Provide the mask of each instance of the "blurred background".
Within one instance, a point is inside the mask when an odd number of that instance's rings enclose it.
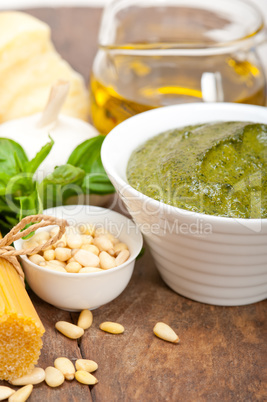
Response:
[[[109,58],[103,57],[98,58],[98,34],[103,7],[111,0],[10,0],[6,2],[0,0],[0,10],[22,10],[47,23],[51,29],[51,38],[55,48],[63,59],[67,61],[74,70],[80,73],[85,80],[85,84],[92,94],[90,115],[93,123],[101,133],[105,134],[111,130],[114,125],[136,113],[146,110],[151,107],[173,103],[173,93],[180,93],[180,85],[183,90],[182,100],[192,101],[191,93],[185,93],[185,86],[196,89],[200,86],[195,84],[195,77],[199,77],[198,71],[204,71],[209,60],[203,57],[202,64],[190,62],[190,68],[180,68],[180,70],[186,71],[192,82],[185,85],[186,77],[181,76],[182,84],[175,84],[170,80],[173,92],[168,89],[166,97],[153,89],[161,87],[160,83],[154,83],[152,92],[142,92],[141,88],[146,88],[145,82],[147,75],[140,70],[140,65],[133,59],[132,76],[127,66],[125,75],[120,72],[114,79]],[[258,93],[265,93],[265,89],[263,77],[267,75],[267,41],[265,40],[257,49],[257,58],[261,67],[261,74],[252,74],[248,67],[255,65],[243,59],[246,55],[241,54],[241,59],[237,62],[231,60],[231,64],[222,62],[218,59],[219,67],[215,70],[227,75],[222,69],[226,66],[228,73],[235,74],[232,82],[236,85],[225,85],[224,98],[228,101],[235,101],[263,105],[265,100],[257,100]],[[245,0],[257,7],[260,11],[267,25],[267,0]],[[122,31],[127,33],[137,31],[130,28],[130,21],[136,26],[135,14],[131,13]],[[222,91],[209,89],[206,101],[214,100],[215,93],[219,101]],[[226,7],[226,1],[221,0],[220,4],[224,12],[228,11],[230,20],[235,13],[231,6]],[[139,86],[134,79],[133,89],[129,84],[130,77],[136,77],[136,70],[140,79]],[[144,15],[144,24],[145,30],[141,28],[142,36],[149,25]],[[110,92],[111,86],[119,94],[119,98],[114,97]],[[167,30],[171,36],[177,20],[173,17],[174,26]],[[242,21],[241,13],[237,12],[235,17],[238,22]],[[125,58],[125,63],[118,64],[123,68],[132,58]],[[212,81],[213,88],[219,88],[219,83]],[[127,106],[121,103],[122,98],[128,100]],[[198,0],[200,6],[205,4],[205,0]],[[158,74],[150,74],[157,81]],[[205,84],[205,88],[211,88],[211,84]],[[248,14],[244,21],[250,20]],[[168,19],[168,28],[172,25]],[[193,30],[189,27],[190,36]],[[114,81],[120,77],[119,83]],[[163,6],[166,0],[161,0]],[[214,0],[215,5],[220,1]],[[251,47],[254,53],[255,46]],[[156,65],[160,64],[157,58]],[[161,77],[164,75],[161,68]],[[170,77],[169,70],[166,76]],[[141,0],[143,5],[146,0]],[[140,27],[142,21],[138,21]],[[209,81],[211,76],[206,77]],[[216,24],[215,30],[219,28]],[[151,12],[147,15],[151,17]],[[102,72],[106,76],[101,76]]]
[[[0,1],[0,9],[20,9],[40,7],[62,7],[66,6],[79,7],[86,7],[84,6],[93,7],[102,7],[106,4],[108,0],[52,0],[11,0],[3,4],[1,4],[5,2]]]
[[[96,7],[102,7],[110,0],[10,0],[7,2],[1,2],[0,9],[22,9],[36,7],[56,7],[73,6],[77,7],[81,6]],[[263,12],[266,20],[267,20],[267,0],[249,0],[258,6]]]

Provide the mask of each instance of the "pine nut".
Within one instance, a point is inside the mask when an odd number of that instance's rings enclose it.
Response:
[[[37,384],[41,383],[45,378],[45,373],[43,369],[38,367],[35,367],[30,373],[25,375],[20,378],[15,379],[10,381],[11,384],[17,386],[32,384],[34,385]]]
[[[158,337],[166,341],[168,341],[174,343],[179,343],[180,341],[179,337],[177,335],[173,330],[173,329],[166,324],[162,322],[158,322],[154,327],[153,330],[154,334]]]
[[[65,235],[74,234],[78,233],[75,227],[73,226],[66,226],[65,231]]]
[[[53,228],[49,231],[50,236],[53,237],[57,235],[59,231],[59,227],[57,226]]]
[[[128,250],[128,246],[124,243],[121,242],[117,243],[114,247],[115,255],[117,256],[120,252],[124,250]]]
[[[83,244],[81,247],[81,249],[88,251],[91,251],[90,248],[92,245],[90,244]],[[99,254],[94,253],[97,255]]]
[[[65,379],[63,373],[57,368],[50,366],[48,366],[45,370],[45,382],[46,382],[48,386],[53,387],[53,388],[62,385]]]
[[[109,249],[113,249],[113,244],[106,236],[102,235],[103,236],[96,237],[93,242],[96,247],[101,251],[108,251]]]
[[[108,255],[115,256],[115,252],[113,248],[106,251],[110,254]]]
[[[89,385],[93,385],[97,383],[98,381],[93,375],[86,371],[82,370],[79,370],[75,372],[75,377],[77,381],[83,384]]]
[[[115,237],[115,236],[108,232],[107,234],[106,232],[106,235],[108,238],[113,244],[114,245],[120,242],[119,239]]]
[[[27,400],[31,394],[33,389],[33,385],[31,384],[29,384],[25,386],[16,391],[16,392],[9,397],[8,402],[23,402],[27,401]]]
[[[100,324],[99,328],[104,331],[113,334],[120,334],[124,332],[124,327],[120,324],[113,322],[104,322]]]
[[[104,272],[101,268],[93,267],[84,267],[80,269],[79,273],[89,273],[100,272]]]
[[[77,325],[85,330],[89,328],[92,324],[93,320],[93,315],[91,311],[87,309],[83,310],[82,310],[79,316]]]
[[[66,240],[66,236],[64,233],[61,238],[55,243],[53,244],[53,248],[55,249],[59,247],[66,247],[67,243]]]
[[[50,239],[50,235],[49,232],[45,231],[43,231],[39,232],[34,234],[36,235],[32,236],[31,240],[34,241],[38,242],[39,243],[43,241],[45,241],[45,242]]]
[[[75,260],[84,266],[88,266],[97,267],[99,264],[99,257],[92,253],[92,252],[80,249],[77,252],[74,256]]]
[[[100,251],[99,250],[95,245],[91,244],[83,244],[81,248],[81,249],[89,251],[98,256]]]
[[[128,259],[130,254],[127,245],[121,241],[103,227],[98,227],[96,230],[93,224],[85,224],[77,226],[68,226],[64,235],[57,241],[55,245],[47,247],[42,253],[29,255],[28,258],[33,262],[39,265],[58,272],[79,273],[88,273],[99,272],[116,267],[122,264]],[[44,231],[36,233],[32,239],[23,243],[23,248],[35,246],[35,247],[44,242],[51,236],[52,237],[58,233],[59,227],[55,227],[48,232]]]
[[[52,249],[47,250],[47,249],[43,252],[43,256],[46,261],[54,260],[55,258],[55,251],[56,250]]]
[[[94,238],[90,235],[81,235],[82,241],[83,246],[85,244],[91,244],[93,239]]]
[[[6,386],[0,386],[0,401],[2,401],[9,398],[11,395],[15,393],[15,390],[12,389]]]
[[[51,261],[47,262],[48,263],[55,266],[59,266],[65,268],[66,264],[65,262],[56,260],[49,260]]]
[[[66,242],[62,241],[57,241],[59,242],[54,243],[52,247],[55,249],[59,247],[61,248],[65,248],[66,246]]]
[[[79,226],[79,230],[81,234],[83,234],[93,236],[95,232],[95,225],[87,223],[86,224],[80,225]]]
[[[66,237],[67,246],[72,249],[76,248],[80,248],[83,242],[82,241],[82,236],[80,234],[76,234],[75,233],[71,234],[67,234]]]
[[[45,262],[45,260],[41,255],[37,254],[32,254],[34,255],[31,255],[28,257],[31,262],[37,264],[37,265],[41,262]]]
[[[114,268],[116,266],[115,259],[114,257],[110,256],[107,252],[103,251],[102,251],[99,256],[100,262],[100,267],[103,269],[107,269]]]
[[[55,249],[55,258],[60,261],[66,261],[72,257],[71,253],[71,249],[64,247],[58,247],[56,248]]]
[[[72,262],[76,262],[74,258],[72,256],[70,259],[65,262],[68,264]]]
[[[122,250],[118,255],[115,260],[116,267],[117,266],[118,266],[122,264],[128,260],[130,254],[128,250]]]
[[[51,264],[51,261],[49,261],[47,262],[45,267],[49,269],[54,271],[59,272],[67,273],[67,271],[62,266]]]
[[[95,238],[103,235],[107,235],[108,232],[107,231],[104,227],[99,227],[95,229],[94,236]]]
[[[72,362],[68,358],[64,357],[59,357],[54,361],[54,365],[57,369],[61,371],[61,372],[65,378],[65,379],[70,381],[74,379],[75,373],[75,368]]]
[[[63,268],[65,268],[66,264],[65,262],[56,260],[51,260],[46,262],[48,263],[46,264],[57,266],[57,267],[59,266]]]
[[[82,267],[78,262],[74,261],[75,262],[71,262],[66,265],[65,270],[70,273],[78,273]]]
[[[81,337],[84,333],[84,330],[76,325],[63,321],[58,321],[55,325],[56,329],[60,332],[67,337],[71,339],[77,339]]]
[[[34,248],[40,245],[37,242],[30,240],[27,241],[25,241],[22,246],[23,249],[29,249]]]
[[[98,368],[98,364],[92,360],[84,359],[77,359],[75,363],[76,370],[80,370],[89,372],[90,373],[96,371]]]
[[[53,246],[51,245],[47,247],[46,246],[45,250],[53,250]],[[42,245],[46,243],[46,241],[45,241],[37,243],[40,245]]]
[[[37,243],[40,245],[45,245],[43,244],[47,243],[47,240],[41,240]],[[47,247],[50,248],[51,248],[51,246]]]

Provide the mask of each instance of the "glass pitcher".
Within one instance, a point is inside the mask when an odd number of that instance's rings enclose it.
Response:
[[[258,52],[259,45],[265,41],[265,29],[261,13],[251,4],[243,0],[114,0],[104,9],[99,35],[99,47],[93,65],[90,83],[92,122],[101,133],[106,134],[116,125],[132,115],[154,108],[172,104],[192,102],[236,102],[260,105],[265,105],[265,78]]]

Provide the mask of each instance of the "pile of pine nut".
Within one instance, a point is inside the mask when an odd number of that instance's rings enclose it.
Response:
[[[99,272],[119,266],[128,260],[130,254],[128,246],[102,227],[96,227],[90,224],[84,224],[77,226],[68,226],[65,233],[56,243],[37,254],[27,255],[30,261],[40,266],[56,271],[70,273],[86,273]],[[58,232],[59,228],[55,227],[49,231],[40,231],[33,235],[31,239],[23,243],[23,248],[27,249],[35,247],[46,242]]]
[[[44,380],[48,386],[54,388],[60,387],[66,380],[69,381],[75,380],[82,384],[89,385],[94,385],[98,383],[97,378],[92,373],[98,369],[98,365],[95,361],[87,359],[77,359],[74,364],[68,357],[57,357],[54,361],[54,365],[49,366],[44,369],[40,367],[36,367],[29,373],[20,378],[9,381],[11,385],[18,386],[22,386],[16,391],[8,386],[0,386],[0,401],[8,398],[8,402],[26,402],[33,390],[33,386],[42,383]],[[57,330],[67,337],[74,340],[80,338],[86,330],[90,328],[93,322],[93,313],[86,309],[81,311],[78,318],[77,325],[64,321],[60,321],[56,322],[55,327]],[[153,329],[155,335],[163,340],[176,344],[180,342],[179,337],[170,326],[162,322],[158,322]],[[124,328],[120,323],[106,321],[101,323],[98,327],[103,331],[116,335],[124,333]]]

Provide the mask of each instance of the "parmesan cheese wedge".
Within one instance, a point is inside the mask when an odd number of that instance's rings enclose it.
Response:
[[[71,68],[71,67],[56,51],[51,40],[51,34],[50,27],[43,22],[25,13],[14,11],[9,11],[5,12],[0,12],[0,84],[1,88],[0,95],[0,123],[5,121],[30,115],[42,111],[46,105],[50,90],[57,80],[62,80],[69,81],[70,87],[68,95],[62,108],[61,113],[85,120],[88,120],[89,108],[89,95],[82,76]]]

